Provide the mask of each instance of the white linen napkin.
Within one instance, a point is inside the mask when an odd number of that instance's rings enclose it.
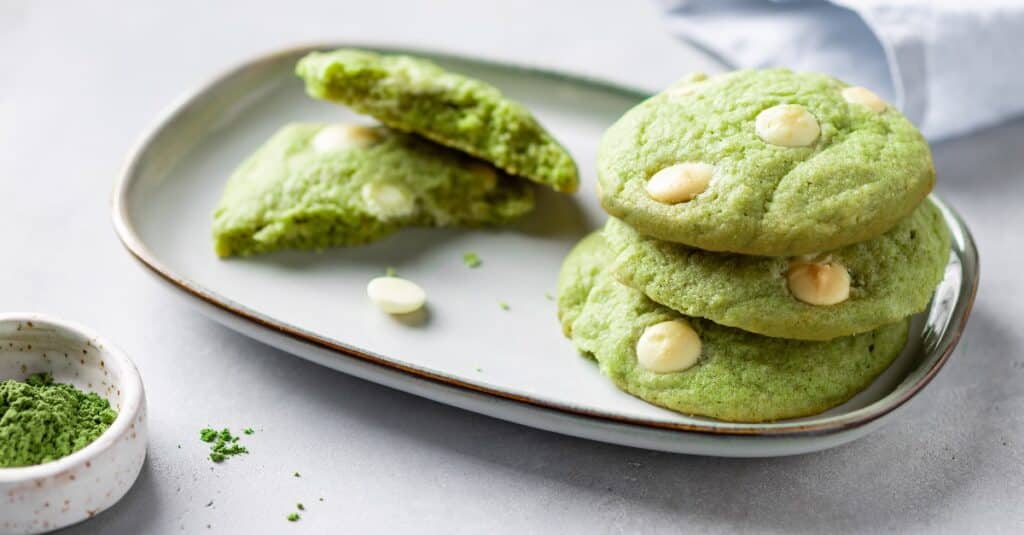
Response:
[[[830,73],[847,82],[868,87],[902,110],[930,139],[937,140],[970,132],[1024,114],[1024,0],[741,0],[660,0],[666,11],[672,32],[713,54],[729,68],[781,66]]]

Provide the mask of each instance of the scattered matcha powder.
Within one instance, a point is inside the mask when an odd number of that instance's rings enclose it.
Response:
[[[305,509],[304,505],[300,502],[301,503],[297,503],[297,509],[301,511],[304,511]]]
[[[88,445],[101,435],[113,422],[117,416],[107,400],[94,393],[85,393],[68,384],[54,383],[50,373],[38,373],[30,376],[23,382],[12,380],[0,381],[0,468],[27,466],[49,462],[68,455]]]
[[[506,311],[510,310],[510,307],[508,303],[504,301],[499,301],[499,306],[501,309]]]
[[[250,453],[246,447],[237,444],[239,437],[232,435],[227,427],[219,431],[211,428],[205,428],[200,431],[200,439],[204,442],[212,444],[209,457],[214,463],[219,463],[229,458],[237,455]]]
[[[300,473],[298,472],[294,472],[293,476],[297,478],[301,477]]]
[[[295,522],[299,520],[301,518],[299,514],[295,512],[291,513],[287,516],[287,520],[290,522]]]
[[[388,266],[385,270],[385,276],[388,277],[394,277],[398,274],[397,273],[394,267]]]
[[[243,433],[246,435],[253,435],[255,431],[254,430],[254,429],[250,427],[243,430]]]
[[[466,266],[470,268],[475,268],[479,267],[483,262],[475,252],[467,252],[463,254],[463,261]]]
[[[554,296],[549,292],[545,292],[545,298],[550,301],[552,301],[554,300]]]

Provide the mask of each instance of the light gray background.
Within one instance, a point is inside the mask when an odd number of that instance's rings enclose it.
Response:
[[[371,528],[400,532],[600,532],[851,531],[960,532],[972,527],[1007,533],[1024,529],[1024,381],[1023,331],[1024,120],[934,147],[941,194],[959,209],[975,232],[982,258],[982,286],[969,329],[945,371],[894,423],[860,442],[817,454],[782,459],[736,460],[676,456],[595,443],[513,425],[441,405],[341,375],[248,340],[205,319],[166,293],[122,250],[111,229],[107,203],[112,182],[137,136],[177,97],[230,65],[275,47],[313,40],[369,40],[438,48],[574,71],[655,89],[693,68],[714,69],[713,63],[669,37],[649,2],[356,2],[291,0],[263,9],[248,1],[79,2],[0,0],[0,310],[38,311],[87,323],[133,355],[142,372],[151,405],[150,456],[137,485],[119,505],[71,532],[136,533],[213,532],[357,532]],[[245,441],[254,453],[212,467],[196,432],[207,424],[257,428]],[[291,525],[283,519],[299,500],[308,505],[301,522]]]

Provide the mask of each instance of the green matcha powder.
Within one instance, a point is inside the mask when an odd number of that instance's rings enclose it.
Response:
[[[28,466],[52,461],[68,455],[90,444],[108,428],[117,416],[107,400],[93,393],[85,393],[68,384],[54,383],[50,373],[31,374],[24,382],[12,380],[0,381],[0,468]]]

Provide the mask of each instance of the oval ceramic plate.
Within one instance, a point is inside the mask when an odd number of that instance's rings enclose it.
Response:
[[[767,456],[792,454],[828,448],[865,435],[932,380],[952,352],[967,319],[978,281],[976,250],[967,230],[951,209],[936,198],[954,237],[954,252],[930,309],[916,320],[910,343],[901,358],[867,390],[843,406],[810,418],[762,424],[738,424],[684,416],[653,406],[619,391],[562,337],[551,297],[562,258],[579,239],[606,219],[596,202],[593,160],[601,133],[625,111],[646,97],[644,93],[589,79],[420,50],[401,50],[342,44],[287,50],[257,59],[229,71],[176,105],[132,154],[114,192],[113,215],[118,234],[130,253],[170,288],[217,321],[243,333],[322,365],[431,399],[522,424],[596,440],[667,451],[726,456]],[[245,259],[219,260],[210,239],[211,213],[230,172],[276,130],[290,121],[366,121],[342,107],[309,99],[292,71],[296,60],[312,49],[354,46],[427,57],[451,69],[490,82],[529,107],[578,160],[584,182],[579,194],[569,196],[541,190],[537,210],[514,227],[495,230],[408,229],[372,245],[317,253],[292,251]],[[428,313],[417,322],[402,322],[376,311],[364,296],[366,283],[390,266],[428,291]],[[475,251],[484,263],[473,270],[463,265],[462,254]]]

